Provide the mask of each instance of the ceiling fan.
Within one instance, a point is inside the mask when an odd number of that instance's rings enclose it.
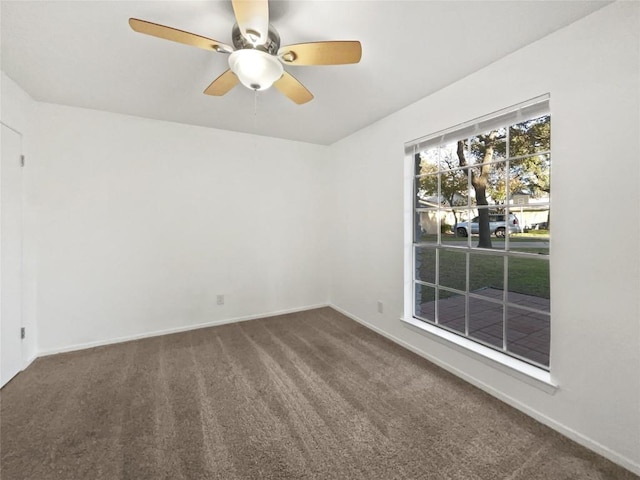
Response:
[[[334,65],[358,63],[361,58],[361,44],[357,41],[327,41],[295,44],[280,47],[280,37],[275,28],[269,24],[269,11],[268,0],[232,0],[236,23],[232,30],[233,47],[209,38],[166,26],[134,18],[129,18],[129,24],[134,31],[219,53],[229,54],[228,62],[230,68],[214,80],[203,92],[208,95],[223,96],[239,83],[253,90],[266,90],[273,85],[282,93],[297,104],[303,104],[313,99],[311,92],[291,74],[284,70],[283,65]]]

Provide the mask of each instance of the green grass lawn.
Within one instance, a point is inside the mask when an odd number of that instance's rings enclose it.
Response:
[[[541,230],[531,230],[525,233],[515,235],[519,238],[529,237],[527,238],[532,238],[549,237],[549,230],[539,229]]]
[[[550,298],[549,279],[549,263],[544,259],[534,257],[530,258],[510,257],[508,261],[508,291],[546,298]],[[500,255],[493,255],[470,253],[470,267],[469,292],[485,288],[504,289],[504,257]],[[466,291],[466,252],[453,251],[440,249],[440,285]],[[418,255],[420,263],[419,272],[420,277],[426,281],[434,282],[434,273],[435,259],[433,249],[418,249]],[[519,249],[519,251],[527,250],[531,253],[547,253],[546,249]]]
[[[549,235],[548,231],[542,230],[537,231],[531,231],[526,233],[514,234],[509,234],[509,242],[542,242],[549,241]],[[468,237],[461,237],[448,233],[442,233],[442,240],[447,242],[452,241],[459,241],[466,242]],[[499,238],[492,234],[491,238],[492,242],[504,242],[504,238]],[[474,234],[471,240],[477,242],[478,235]],[[435,240],[435,235],[433,235],[433,236]]]
[[[512,243],[527,242],[549,242],[549,234],[548,230],[537,230],[525,233],[517,234],[509,234],[509,241]],[[469,239],[466,237],[461,237],[451,233],[443,233],[441,236],[441,240],[443,244],[458,243],[466,243]],[[420,237],[420,241],[424,242],[437,243],[437,235],[433,234],[422,234]],[[504,240],[492,235],[491,237],[492,243],[500,244],[504,244]],[[478,240],[478,236],[474,234],[472,237],[472,244],[477,244]]]

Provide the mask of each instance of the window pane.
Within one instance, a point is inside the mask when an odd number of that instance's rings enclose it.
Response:
[[[470,254],[469,283],[469,292],[476,294],[486,296],[500,300],[503,300],[504,278],[504,256],[492,255]]]
[[[471,137],[470,150],[469,154],[472,164],[479,164],[507,158],[506,157],[506,129],[504,127]]]
[[[440,289],[438,291],[438,324],[461,333],[465,334],[465,296]]]
[[[440,166],[442,170],[450,170],[456,168],[460,166],[459,160],[457,152],[457,142],[453,142],[448,144],[440,146],[439,149]]]
[[[414,217],[415,219],[415,237],[414,241],[417,243],[431,243],[436,244],[438,240],[438,235],[439,223],[438,218],[441,214],[436,210],[422,210],[415,213]]]
[[[528,359],[545,366],[549,366],[550,334],[550,319],[549,315],[539,313],[535,313],[520,309],[508,306],[507,325],[507,350]]]
[[[435,248],[429,248],[415,247],[415,279],[421,281],[435,284],[436,278],[435,271],[436,273],[436,252]]]
[[[438,172],[438,158],[439,152],[438,148],[434,148],[429,150],[423,151],[416,154],[414,158],[415,162],[415,166],[414,173],[416,176],[431,173]]]
[[[471,173],[471,187],[469,190],[469,202],[471,206],[486,207],[497,209],[504,209],[507,197],[507,170],[505,162],[496,162],[483,166],[477,165],[469,169]]]
[[[480,135],[472,138],[470,147],[468,164],[472,166],[471,171],[472,179],[483,179],[483,181],[472,182],[472,188],[470,194],[470,204],[479,206],[502,205],[506,200],[506,167],[504,162],[498,161],[506,159],[505,152],[506,147],[505,130],[501,129],[501,136],[491,140],[489,131],[486,135]]]
[[[520,208],[512,207],[510,211],[520,220],[520,224],[523,225],[523,233],[518,235],[511,236],[509,240],[509,250],[514,251],[545,255],[549,255],[550,235],[549,228],[550,210],[548,206],[537,207],[533,206]]]
[[[477,233],[477,224],[478,220],[477,215],[477,210],[461,210],[457,216],[456,223],[454,227],[457,236],[461,238],[465,238],[474,233]]]
[[[467,221],[459,223],[456,229],[459,236],[463,236],[466,232],[470,232],[472,236],[471,245],[475,247],[491,249],[504,250],[505,246],[505,240],[504,236],[507,229],[506,216],[504,209],[500,209],[488,207],[475,210],[475,215]],[[486,222],[487,233],[484,238],[480,234],[482,221]]]
[[[415,286],[415,310],[414,315],[423,319],[431,321],[435,321],[435,292],[435,288],[417,284]]]
[[[440,205],[438,193],[438,175],[426,175],[428,176],[416,177],[415,180],[414,190],[415,194],[414,200],[415,198],[414,208],[436,208]]]
[[[475,216],[474,211],[467,209],[455,209],[452,211],[453,223],[451,234],[456,238],[452,239],[452,243],[461,246],[467,246],[469,243],[468,234],[470,227],[468,224],[470,219]]]
[[[500,162],[496,163],[493,163],[487,167],[487,176],[486,174],[487,185],[485,194],[487,198],[487,204],[499,206],[504,206],[507,201],[507,170],[505,162]]]
[[[522,122],[511,126],[509,130],[509,156],[515,157],[543,151],[550,151],[550,115],[544,116]]]
[[[493,156],[492,160],[503,160],[507,158],[507,127],[503,127],[496,130],[495,131],[494,145],[493,152]]]
[[[439,253],[440,257],[439,268],[439,284],[451,288],[463,291],[463,293],[466,289],[466,253],[441,249]]]
[[[522,235],[513,235],[514,244],[510,246],[510,250],[534,253],[548,254],[549,231],[548,233],[549,218],[550,182],[549,184],[550,159],[549,155],[538,155],[510,162],[509,177],[510,190],[509,195],[510,211],[513,217],[517,219]]]
[[[533,206],[540,203],[548,203],[550,192],[550,155],[536,155],[517,160],[510,161],[509,170],[509,197],[511,205],[519,205],[524,206],[529,205]]]
[[[464,247],[468,246],[468,238],[456,231],[460,228],[458,223],[463,219],[468,219],[468,210],[466,209],[458,210],[460,209],[448,209],[446,210],[441,210],[443,215],[442,220],[441,240],[442,244],[449,245],[460,246]]]
[[[499,348],[503,348],[503,305],[489,302],[469,297],[469,335],[477,339]]]
[[[550,308],[549,262],[545,259],[531,258],[522,258],[510,257],[508,263],[508,302],[519,306],[523,306],[549,312]]]
[[[441,202],[445,207],[467,206],[468,198],[468,182],[466,169],[461,170],[455,170],[443,172],[441,176]]]
[[[523,212],[513,209],[514,210],[509,209],[508,211],[505,211],[506,226],[505,233],[510,236],[510,241],[519,240],[524,237],[522,235],[524,232],[524,227],[522,219],[523,217]]]

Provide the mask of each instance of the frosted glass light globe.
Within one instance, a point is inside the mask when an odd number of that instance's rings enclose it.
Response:
[[[283,67],[279,60],[274,56],[260,50],[250,49],[243,49],[232,52],[229,58],[229,66],[239,79],[242,84],[253,90],[264,90],[269,88],[275,81],[279,80],[284,71]]]

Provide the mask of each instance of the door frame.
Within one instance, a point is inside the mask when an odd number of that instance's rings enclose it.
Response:
[[[22,164],[20,170],[20,176],[19,180],[20,184],[19,194],[20,214],[20,220],[18,232],[19,238],[19,276],[18,280],[19,300],[19,329],[24,328],[24,307],[23,303],[24,297],[24,196],[24,182],[22,168],[25,164]],[[18,344],[19,358],[17,363],[20,367],[10,379],[0,378],[0,389],[25,368],[23,339],[19,337],[16,331],[16,338],[18,338]],[[24,137],[22,132],[0,120],[0,126],[5,127],[19,136],[19,158],[24,160]],[[3,247],[3,243],[6,233],[2,232],[2,225],[0,221],[0,252]],[[3,163],[0,158],[0,199],[2,190],[1,181],[3,174]],[[4,273],[0,258],[0,286],[2,286],[2,280]],[[0,308],[0,326],[2,323],[2,312]],[[2,212],[0,208],[0,220],[2,219]]]

